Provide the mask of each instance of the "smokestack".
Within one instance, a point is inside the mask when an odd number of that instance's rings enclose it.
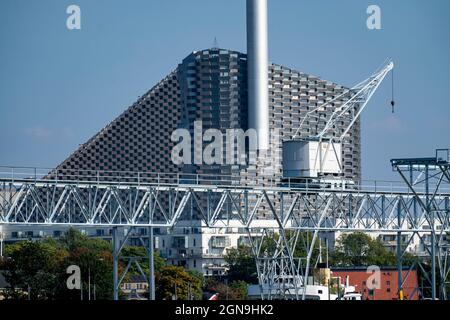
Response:
[[[269,147],[269,108],[268,85],[268,51],[267,0],[247,0],[247,58],[248,80],[248,127],[256,130],[258,134],[258,150],[267,150]]]

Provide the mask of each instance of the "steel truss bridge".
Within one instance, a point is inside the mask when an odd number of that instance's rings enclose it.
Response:
[[[112,227],[113,240],[114,274],[114,299],[118,298],[119,285],[132,264],[136,263],[140,271],[148,281],[151,289],[150,298],[154,298],[153,245],[153,228],[174,228],[179,221],[199,220],[204,228],[244,228],[248,234],[257,269],[262,298],[305,298],[305,288],[310,270],[318,261],[312,261],[314,245],[321,231],[397,233],[397,256],[398,268],[402,271],[402,260],[407,246],[417,236],[429,254],[431,267],[430,285],[432,298],[447,298],[446,286],[450,271],[448,262],[450,226],[450,162],[448,158],[395,159],[390,162],[404,181],[404,188],[370,188],[342,183],[288,183],[279,187],[244,187],[230,183],[222,183],[197,177],[191,181],[178,176],[175,180],[130,178],[120,180],[99,178],[99,174],[83,179],[71,179],[68,175],[20,176],[11,172],[0,176],[0,224],[23,226],[56,226]],[[122,276],[118,274],[119,253],[138,226],[149,228],[147,248],[151,275],[144,275],[137,260],[130,258]],[[307,257],[295,257],[294,252],[298,246],[305,246],[303,235],[306,231],[312,234],[312,241],[306,244]],[[398,285],[401,292],[405,279],[399,271]]]

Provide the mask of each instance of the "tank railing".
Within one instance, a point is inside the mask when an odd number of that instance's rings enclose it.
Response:
[[[52,168],[23,167],[0,166],[0,178],[13,182],[15,181],[54,182],[87,183],[85,182],[95,183],[125,185],[199,185],[222,186],[231,186],[252,187],[249,185],[244,185],[242,177],[235,175],[212,174],[206,173],[193,174],[187,173],[137,172],[129,171],[87,170],[56,169]],[[330,190],[331,191],[356,191],[394,193],[411,193],[407,185],[403,181],[372,180],[350,181],[352,180],[339,179],[316,181],[309,179],[286,178],[281,180],[269,177],[266,181],[265,187],[300,189],[313,192]],[[450,184],[442,184],[438,194],[450,194]],[[421,185],[415,187],[417,192],[421,193],[425,193],[425,187]],[[430,190],[433,190],[434,184],[430,184]],[[256,187],[262,187],[262,185],[253,185]]]

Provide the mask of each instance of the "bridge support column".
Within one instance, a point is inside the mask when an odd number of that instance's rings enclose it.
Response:
[[[154,262],[154,242],[153,231],[153,227],[149,227],[148,229],[149,237],[148,247],[149,267],[149,300],[155,300],[155,283]]]
[[[426,213],[429,219],[431,218],[431,224],[430,222],[431,232],[431,269],[432,300],[436,300],[437,297],[436,292],[436,241],[435,218],[435,211],[431,209],[430,201],[429,178],[429,167],[427,164],[425,167],[425,199]]]
[[[118,233],[118,227],[113,227],[112,232],[112,238],[113,260],[113,299],[118,301],[119,297],[118,292],[119,288],[118,271],[118,265],[120,250],[119,252],[120,246],[120,245]]]
[[[402,232],[398,230],[397,235],[397,260],[398,282],[398,299],[400,300],[404,300],[403,283],[403,273],[402,260],[403,256],[402,241]],[[397,206],[397,217],[398,227],[400,230],[401,226],[401,199],[399,198]]]

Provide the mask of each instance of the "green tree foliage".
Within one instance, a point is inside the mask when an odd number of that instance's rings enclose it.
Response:
[[[76,265],[80,267],[81,271],[82,286],[86,294],[88,292],[89,278],[89,274],[91,279],[91,298],[93,298],[93,285],[95,284],[96,299],[111,299],[113,287],[112,284],[112,256],[110,244],[106,241],[101,239],[91,238],[74,229],[70,229],[63,237],[56,241],[52,239],[46,240],[54,243],[58,246],[70,253],[64,260],[60,268],[63,272],[60,297],[66,299],[80,299],[80,292],[76,290],[68,290],[66,286],[65,279],[67,279],[67,275],[65,271],[69,265]]]
[[[205,278],[203,274],[203,273],[200,272],[196,270],[188,270],[189,275],[199,280],[201,284],[201,286],[203,286],[205,282]]]
[[[310,245],[313,239],[313,232],[301,232],[297,235],[291,231],[287,231],[286,236],[288,240],[289,240],[296,236],[297,237],[296,241],[296,245],[294,249],[294,259],[306,259]],[[314,262],[318,260],[319,255],[320,251],[320,247],[319,238],[317,237],[314,244],[311,259]]]
[[[388,266],[396,265],[396,257],[394,253],[387,250],[379,240],[372,239],[371,237],[366,234],[359,232],[347,234],[341,235],[337,242],[334,250],[331,256],[332,265],[337,266],[367,266],[371,265]]]
[[[247,288],[247,284],[245,281],[241,281],[237,280],[239,281],[234,281],[230,283],[230,287],[236,292],[236,299],[242,300],[247,299],[248,292]]]
[[[244,282],[249,283],[258,284],[257,273],[255,261],[251,248],[247,246],[241,246],[229,249],[226,254],[224,258],[229,267],[228,273],[228,277],[229,281],[246,281]]]
[[[205,290],[210,292],[219,294],[218,299],[221,300],[245,300],[247,297],[247,283],[244,281],[233,281],[228,285],[213,278],[209,278],[206,282],[205,286]]]
[[[236,281],[241,280],[247,283],[256,284],[258,283],[257,276],[257,271],[254,256],[252,250],[249,246],[240,246],[237,248],[230,248],[225,256],[225,260],[229,267],[228,276],[229,281]],[[312,232],[302,232],[297,235],[293,232],[286,232],[286,238],[290,241],[294,241],[293,237],[296,237],[295,241],[296,245],[294,249],[294,258],[300,260],[306,258],[308,252],[307,251],[312,241]],[[264,237],[261,246],[261,252],[265,252],[268,256],[272,256],[277,247],[277,241],[279,241],[279,235],[275,232],[273,235]],[[319,254],[319,242],[317,238],[316,240],[312,254],[312,261],[317,261]]]
[[[90,238],[71,228],[61,239],[47,239],[38,242],[26,241],[16,243],[6,246],[5,251],[6,258],[1,265],[4,270],[5,278],[11,286],[7,293],[7,298],[21,299],[19,298],[42,299],[80,299],[81,295],[79,290],[67,290],[66,282],[69,275],[66,272],[68,266],[75,265],[80,266],[82,286],[85,298],[87,298],[89,274],[91,279],[91,298],[93,298],[94,286],[97,299],[110,299],[112,295],[112,257],[110,244],[104,240]]]
[[[6,294],[6,298],[23,299],[74,299],[79,300],[81,296],[80,290],[68,290],[66,283],[69,276],[66,271],[71,264],[80,267],[83,298],[87,300],[89,277],[91,285],[91,300],[94,296],[94,283],[96,299],[111,299],[113,294],[112,260],[111,245],[107,241],[89,237],[74,229],[70,229],[66,234],[59,239],[50,238],[39,241],[25,241],[7,245],[4,254],[7,258],[0,261],[0,268],[4,270],[5,277],[12,287]],[[187,299],[190,292],[193,299],[200,299],[202,295],[203,275],[195,271],[188,271],[181,267],[173,267],[165,266],[165,262],[156,250],[154,257],[157,286],[157,298],[171,299],[176,285],[178,299]],[[122,249],[119,267],[119,273],[123,272],[127,261],[127,257],[138,257],[143,273],[148,274],[148,257],[145,247],[126,247]],[[139,274],[139,270],[133,265],[127,275]]]
[[[202,283],[200,279],[187,271],[185,268],[176,266],[164,266],[159,273],[156,274],[156,295],[158,299],[170,300],[175,297],[180,300],[189,300],[189,293],[192,294],[192,299],[201,299],[202,293],[201,286],[202,288]]]
[[[45,243],[26,241],[6,246],[5,251],[5,256],[9,258],[3,259],[2,268],[5,270],[4,274],[6,281],[12,286],[6,293],[6,298],[21,299],[19,298],[42,299],[49,299],[57,297],[60,280],[60,265],[68,255],[68,252],[64,250]]]
[[[120,255],[121,259],[125,260],[130,257],[135,257],[139,258],[139,263],[144,273],[148,274],[149,272],[148,256],[146,248],[139,246],[125,246],[122,250]],[[159,251],[154,250],[154,267],[155,273],[159,273],[164,265],[165,267],[165,259],[161,257]],[[140,274],[136,266],[132,265],[129,271],[130,275],[135,275]]]

